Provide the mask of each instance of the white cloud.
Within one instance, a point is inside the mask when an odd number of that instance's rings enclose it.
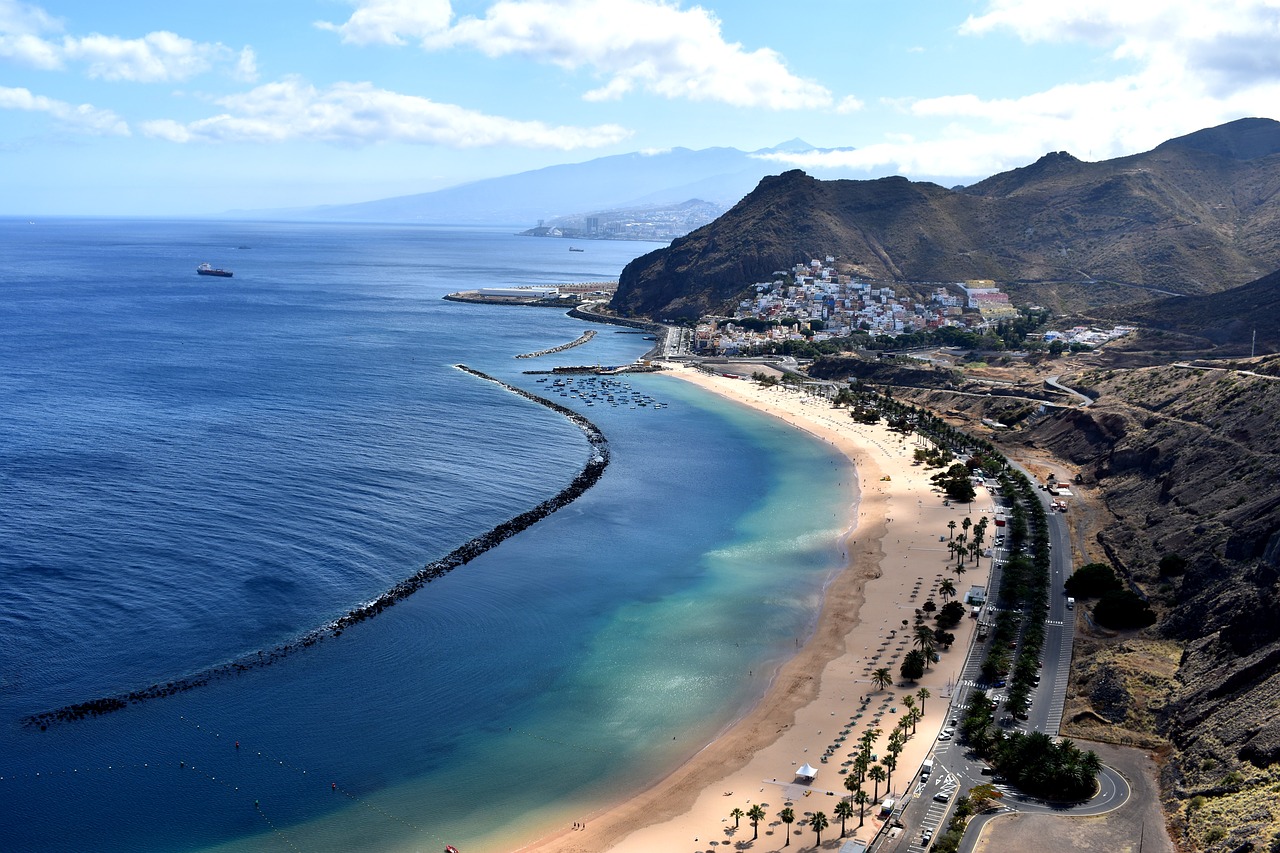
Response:
[[[0,32],[13,33],[34,33],[59,30],[61,26],[59,21],[39,7],[14,0],[0,0]]]
[[[254,50],[246,45],[241,51],[238,57],[234,75],[236,79],[245,82],[255,82],[258,78],[257,58]]]
[[[490,7],[484,17],[465,17],[450,25],[451,8],[444,0],[419,5],[408,0],[363,0],[347,23],[321,25],[342,34],[345,40],[360,43],[402,44],[408,39],[418,40],[426,50],[466,46],[490,57],[517,56],[571,70],[588,69],[605,81],[583,95],[589,101],[611,100],[638,90],[668,98],[721,102],[736,106],[778,109],[806,109],[830,107],[834,97],[823,85],[794,76],[777,53],[769,48],[748,49],[724,39],[718,17],[698,6],[685,9],[670,0],[501,0]]]
[[[439,33],[447,28],[452,17],[451,0],[362,0],[355,4],[359,7],[346,22],[340,25],[322,21],[315,24],[319,28],[339,33],[344,42],[362,45],[375,44],[404,45],[406,39],[422,39]]]
[[[845,115],[860,111],[865,108],[865,103],[861,100],[853,96],[846,96],[836,105],[835,110],[837,114]]]
[[[112,135],[129,136],[130,132],[127,123],[112,111],[93,107],[87,104],[75,105],[33,94],[25,88],[0,87],[0,109],[8,109],[47,113],[70,129],[90,135]]]
[[[165,82],[187,80],[216,66],[226,66],[237,79],[252,79],[256,74],[252,50],[247,48],[238,55],[222,44],[199,43],[171,32],[157,31],[132,39],[94,33],[86,36],[50,37],[62,30],[61,23],[38,7],[11,0],[0,0],[0,56],[40,70],[60,70],[72,63],[84,63],[86,76],[110,81]]]
[[[88,77],[112,81],[149,82],[168,82],[188,79],[208,70],[214,59],[224,63],[230,59],[231,51],[222,45],[203,45],[170,32],[158,31],[136,39],[126,39],[96,34],[80,38],[64,38],[61,52],[68,60],[84,62]]]
[[[1082,159],[1101,160],[1147,150],[1170,138],[1246,116],[1280,117],[1280,0],[1167,0],[1162,4],[1120,4],[1102,0],[1078,0],[1073,4],[1048,4],[1035,0],[988,0],[986,11],[965,21],[960,32],[974,37],[1006,30],[1029,42],[1087,42],[1102,48],[1115,63],[1108,78],[1105,64],[1089,66],[1100,79],[1059,85],[1020,97],[992,98],[965,93],[883,103],[934,128],[929,138],[890,139],[848,151],[774,156],[779,161],[810,168],[844,168],[880,174],[890,170],[909,175],[979,177],[1030,163],[1049,151],[1066,150]]]
[[[1134,60],[1143,65],[1170,65],[1212,76],[1211,83],[1220,89],[1280,79],[1280,0],[1164,0],[1160,3],[1114,3],[1103,0],[1078,0],[1070,4],[1053,4],[1029,0],[990,0],[986,13],[965,20],[960,33],[979,35],[1006,29],[1027,42],[1085,41],[1113,48],[1114,58]]]
[[[508,119],[377,88],[369,83],[339,83],[322,90],[296,77],[258,87],[246,93],[218,99],[225,113],[186,124],[168,120],[146,122],[141,125],[144,134],[177,142],[280,142],[303,140],[352,145],[392,142],[441,145],[458,148],[510,145],[568,150],[615,144],[631,134],[615,124],[590,127],[551,126],[541,122]]]

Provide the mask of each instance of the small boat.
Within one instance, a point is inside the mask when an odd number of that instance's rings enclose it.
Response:
[[[450,845],[446,845],[445,849],[445,853],[460,853],[454,846]]]
[[[570,246],[569,249],[570,252],[583,252],[586,250],[584,249]]]
[[[212,267],[209,263],[202,263],[195,269],[199,275],[233,278],[234,273],[230,271]]]

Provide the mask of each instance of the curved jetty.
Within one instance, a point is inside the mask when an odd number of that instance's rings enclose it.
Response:
[[[583,334],[573,341],[550,348],[538,351],[516,355],[515,358],[520,359],[529,359],[560,352],[579,346],[588,342],[596,335],[596,331],[592,330],[587,330]]]
[[[219,679],[266,666],[302,649],[312,646],[328,637],[336,637],[349,627],[379,614],[397,602],[410,596],[424,585],[465,564],[577,499],[599,480],[609,462],[609,443],[597,426],[579,413],[459,363],[456,368],[548,408],[563,416],[582,430],[590,446],[588,462],[567,486],[551,498],[477,536],[403,580],[371,601],[357,606],[342,616],[291,641],[266,650],[262,650],[181,678],[122,694],[92,699],[24,717],[24,725],[46,729],[49,725],[103,715],[145,701],[191,690]]]

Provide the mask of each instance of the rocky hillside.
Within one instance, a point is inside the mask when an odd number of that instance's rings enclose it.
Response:
[[[1146,153],[1090,164],[1063,152],[1048,154],[1035,163],[957,190],[895,177],[871,181],[818,181],[797,170],[763,179],[753,192],[714,222],[626,266],[612,306],[622,314],[676,318],[726,310],[754,283],[773,279],[773,272],[815,257],[835,256],[843,270],[872,279],[947,281],[984,278],[1005,282],[1077,282],[1087,287],[1100,280],[1126,283],[1136,299],[1153,295],[1212,293],[1240,285],[1280,267],[1280,121],[1245,119],[1169,141]]]
[[[1160,614],[1160,624],[1144,633],[1152,641],[1174,641],[1183,650],[1167,695],[1144,721],[1135,716],[1140,686],[1103,661],[1077,662],[1099,670],[1097,719],[1123,728],[1150,725],[1174,746],[1165,771],[1166,808],[1176,833],[1191,850],[1269,850],[1280,835],[1280,805],[1273,794],[1280,777],[1280,544],[1280,419],[1279,356],[1239,365],[1263,376],[1232,369],[1193,369],[1170,366],[1132,370],[1094,370],[1063,379],[1099,397],[1095,405],[1047,416],[1022,431],[1016,440],[1045,449],[1079,467],[1087,489],[1101,496],[1107,516],[1097,526],[1097,540],[1124,577],[1150,599]],[[1185,570],[1160,570],[1160,559],[1170,553],[1186,559]],[[1143,646],[1137,637],[1124,641],[1136,648]]]
[[[1185,336],[1201,347],[1246,354],[1256,342],[1258,352],[1280,351],[1280,313],[1276,309],[1280,302],[1280,270],[1242,286],[1211,295],[1166,298],[1122,311],[1113,308],[1106,313],[1118,320],[1137,322],[1149,328],[1167,331]]]

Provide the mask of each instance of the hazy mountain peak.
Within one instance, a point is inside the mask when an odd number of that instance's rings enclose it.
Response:
[[[772,147],[758,150],[753,154],[770,153],[804,153],[818,149],[801,139],[797,137],[778,144]]]

